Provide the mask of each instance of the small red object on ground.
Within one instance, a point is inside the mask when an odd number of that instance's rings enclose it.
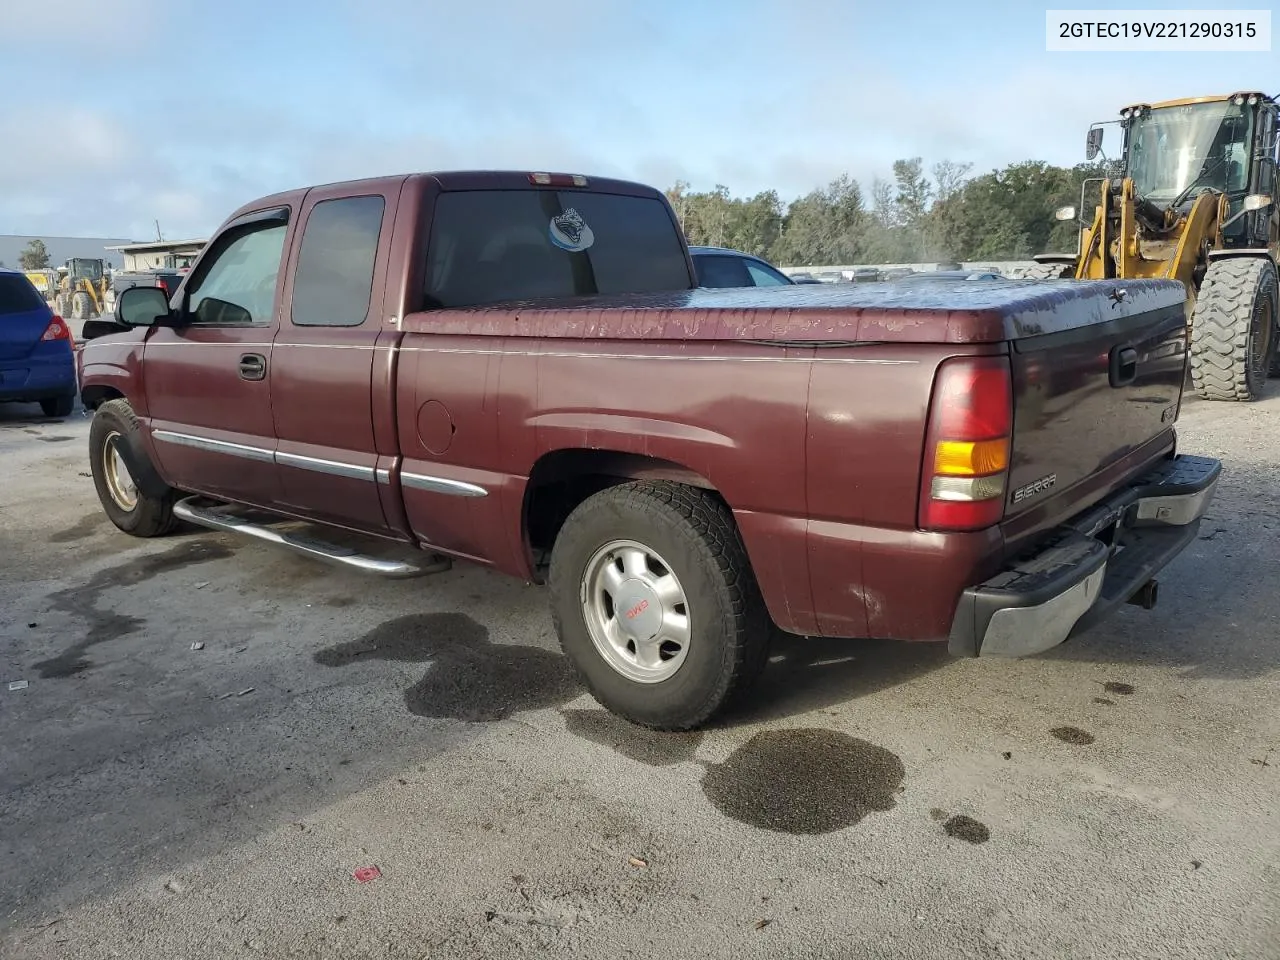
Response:
[[[376,866],[365,867],[357,868],[353,873],[354,879],[362,883],[366,883],[381,876],[380,869]]]

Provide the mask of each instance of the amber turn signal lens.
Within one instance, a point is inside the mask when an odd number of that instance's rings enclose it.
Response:
[[[934,470],[935,475],[960,476],[982,476],[1001,472],[1009,466],[1009,440],[1003,439],[976,441],[939,441],[936,447]]]

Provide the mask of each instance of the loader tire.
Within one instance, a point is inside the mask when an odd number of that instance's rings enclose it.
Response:
[[[1074,268],[1071,264],[1057,263],[1038,263],[1020,271],[1018,275],[1019,279],[1045,280],[1050,279],[1067,279],[1074,276]]]
[[[70,318],[70,313],[67,295],[59,293],[54,297],[54,312],[58,315],[64,318]]]
[[[89,319],[92,309],[92,304],[88,294],[81,292],[77,292],[72,298],[71,313],[72,319],[79,320],[84,320]]]
[[[1250,256],[1220,260],[1210,263],[1196,300],[1189,340],[1189,367],[1196,395],[1202,399],[1243,402],[1253,402],[1261,397],[1269,374],[1275,370],[1278,296],[1276,267],[1270,259]]]

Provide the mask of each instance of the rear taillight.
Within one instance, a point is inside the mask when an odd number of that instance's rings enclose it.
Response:
[[[44,332],[41,338],[44,341],[52,341],[63,340],[68,342],[72,342],[72,336],[69,328],[60,316],[54,315],[51,321]]]
[[[948,531],[984,529],[999,522],[1003,515],[1012,433],[1012,387],[1009,360],[1003,357],[963,357],[944,361],[938,372],[930,408],[920,500],[919,525],[925,530]]]
[[[161,278],[157,278],[156,283],[157,287],[161,289],[166,295],[167,298],[170,294],[167,284],[165,280]]]

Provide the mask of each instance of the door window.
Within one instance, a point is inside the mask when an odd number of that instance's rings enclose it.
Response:
[[[271,324],[287,224],[273,224],[240,231],[215,255],[212,262],[195,281],[189,295],[190,323],[209,326],[246,326]]]
[[[749,287],[755,285],[741,258],[721,255],[704,255],[696,258],[696,263],[700,286],[715,288],[736,287]]]
[[[370,306],[375,261],[385,204],[382,196],[365,196],[328,200],[317,203],[310,213],[304,230],[293,289],[291,317],[294,324],[302,326],[358,326],[365,322]]]

